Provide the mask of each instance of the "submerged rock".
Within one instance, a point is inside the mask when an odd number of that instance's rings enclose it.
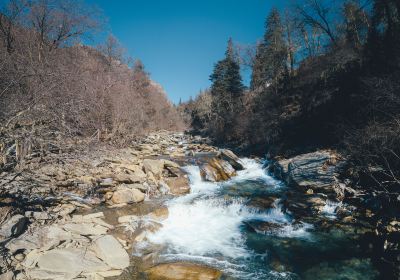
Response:
[[[175,263],[161,264],[153,267],[146,271],[149,280],[216,280],[221,279],[222,273],[216,269],[205,266],[195,264],[180,262]]]
[[[282,224],[269,222],[259,221],[249,221],[244,223],[248,226],[248,228],[257,233],[266,234],[276,234],[282,231],[282,229],[288,224]]]
[[[378,273],[373,267],[372,262],[368,259],[350,259],[342,261],[334,262],[322,262],[315,266],[305,271],[302,276],[301,279],[309,280],[316,279],[339,280],[342,279],[359,279],[368,280],[377,279]]]

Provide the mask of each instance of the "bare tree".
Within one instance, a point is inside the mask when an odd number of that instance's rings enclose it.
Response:
[[[295,74],[294,73],[296,61],[296,55],[300,48],[300,37],[301,37],[299,28],[299,24],[298,20],[291,10],[287,9],[284,12],[282,21],[284,30],[287,47],[288,57],[288,63],[291,75]]]
[[[99,26],[99,19],[96,11],[91,7],[84,6],[81,1],[53,0],[36,0],[30,3],[30,14],[29,16],[32,26],[39,36],[40,44],[49,46],[50,50],[70,43],[81,38]]]
[[[14,31],[19,22],[20,18],[24,11],[28,3],[24,0],[12,0],[0,10],[0,28],[1,36],[5,45],[7,49],[7,52],[11,53],[13,50],[13,44],[15,40]]]
[[[125,51],[125,50],[116,38],[111,34],[110,33],[103,45],[98,46],[99,51],[105,55],[110,66],[114,60],[122,62]]]
[[[338,11],[337,6],[338,0],[329,1],[325,0],[306,0],[304,4],[295,6],[300,17],[301,22],[305,25],[313,28],[314,29],[318,29],[322,31],[326,34],[333,45],[336,45],[337,41],[337,36],[333,19],[335,17],[335,13]]]

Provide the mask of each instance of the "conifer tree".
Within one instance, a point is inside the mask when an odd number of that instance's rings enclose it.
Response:
[[[258,45],[257,52],[252,74],[251,88],[254,90],[259,88],[263,88],[267,85],[275,81],[280,75],[284,73],[287,67],[286,65],[287,61],[287,48],[284,37],[284,31],[280,15],[278,10],[274,8],[267,17],[266,23],[266,27],[263,42]]]
[[[240,67],[235,58],[234,49],[232,39],[229,39],[226,53],[224,59],[220,61],[215,65],[214,70],[210,78],[212,84],[211,88],[212,102],[212,112],[215,119],[214,128],[214,136],[218,138],[224,138],[228,128],[232,126],[236,114],[240,107],[241,99],[244,89],[240,72]]]

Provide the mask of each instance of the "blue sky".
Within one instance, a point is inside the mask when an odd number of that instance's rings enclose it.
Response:
[[[188,100],[190,96],[196,96],[200,89],[207,88],[210,84],[209,79],[214,63],[223,58],[228,38],[232,37],[235,42],[246,44],[254,43],[263,36],[265,18],[272,7],[282,5],[283,1],[275,0],[159,0],[87,0],[87,2],[97,5],[108,19],[108,29],[116,36],[126,49],[130,56],[141,59],[153,79],[163,86],[171,100],[177,103],[181,97],[183,101]]]

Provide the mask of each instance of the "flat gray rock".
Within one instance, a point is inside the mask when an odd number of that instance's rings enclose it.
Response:
[[[95,240],[93,244],[92,249],[96,254],[98,258],[102,259],[107,265],[114,269],[123,269],[129,266],[129,255],[118,241],[117,239],[110,235],[105,235]]]

